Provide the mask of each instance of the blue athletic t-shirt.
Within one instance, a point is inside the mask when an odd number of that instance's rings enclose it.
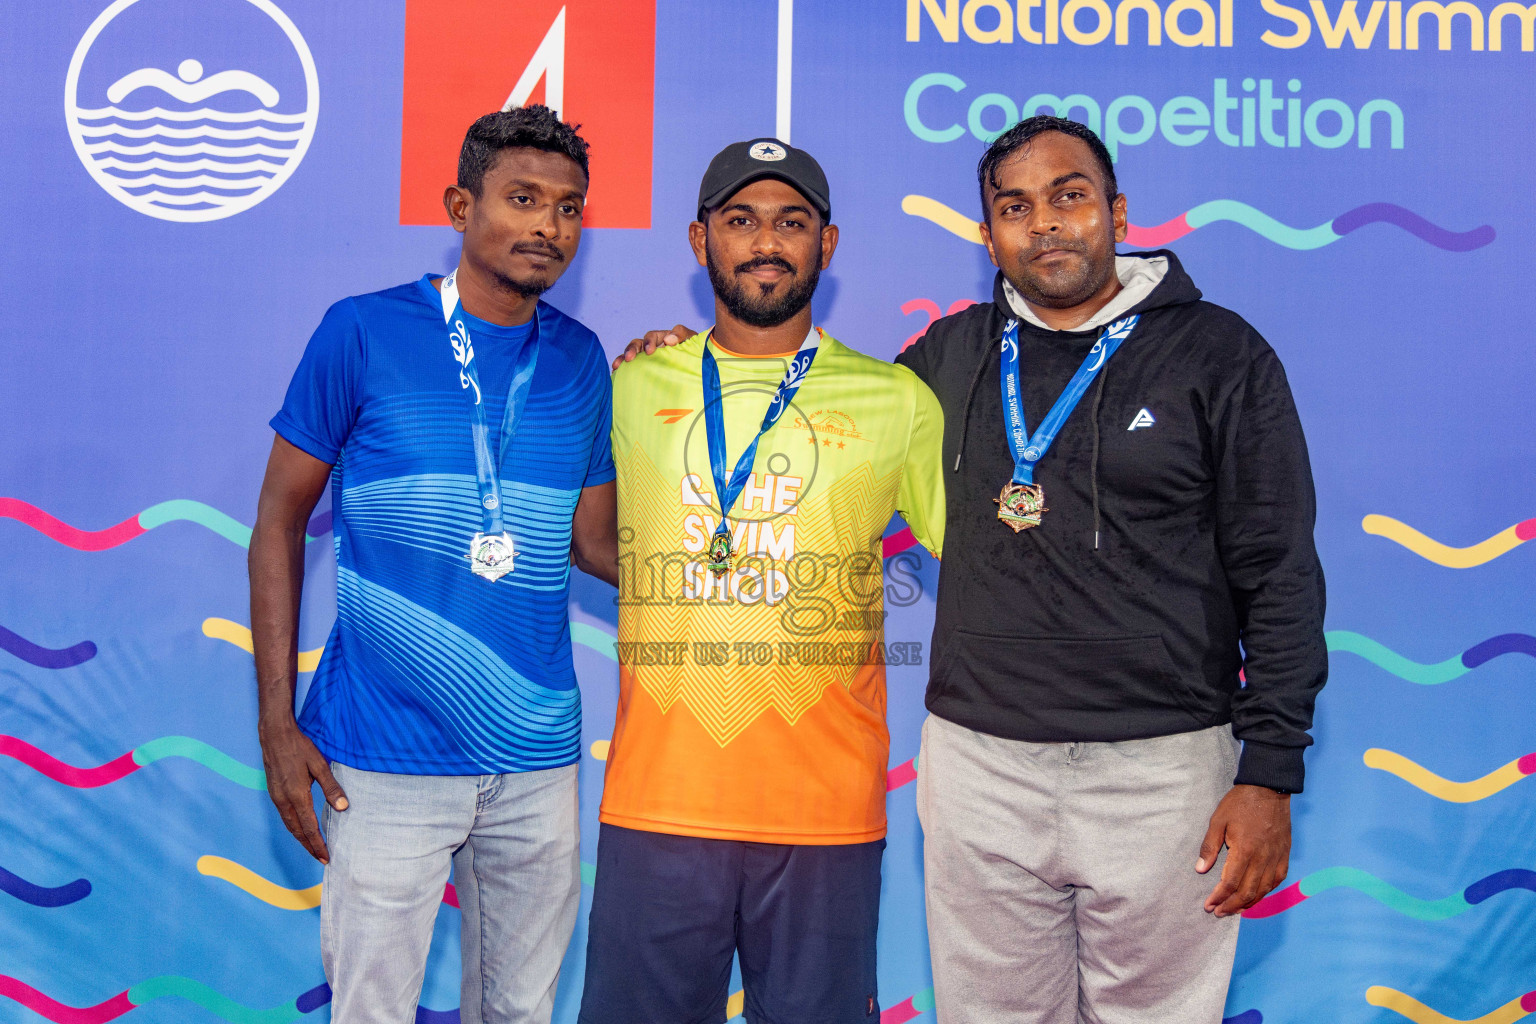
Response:
[[[469,572],[469,542],[482,525],[471,428],[471,390],[462,389],[432,274],[414,283],[338,302],[329,309],[308,346],[272,426],[285,440],[334,467],[332,482],[339,610],[299,718],[299,725],[328,758],[365,770],[405,774],[484,774],[544,769],[573,764],[579,759],[580,703],[572,659],[568,603],[572,516],[582,488],[615,479],[610,444],[611,392],[605,356],[593,332],[542,301],[537,306],[539,358],[524,414],[500,467],[503,514],[517,551],[514,571],[493,584]],[[510,328],[467,317],[494,452],[518,353],[533,334],[534,323]]]

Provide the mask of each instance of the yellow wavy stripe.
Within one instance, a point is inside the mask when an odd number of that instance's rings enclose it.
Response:
[[[926,219],[964,240],[977,244],[983,244],[978,223],[938,201],[928,197],[917,195],[908,195],[903,198],[901,208],[904,213]]]
[[[283,888],[236,862],[212,855],[206,855],[199,858],[196,865],[199,872],[225,881],[270,905],[287,910],[308,910],[319,906],[321,899],[321,884],[300,890]]]
[[[1477,544],[1460,548],[1448,546],[1391,517],[1371,513],[1362,519],[1362,528],[1366,533],[1387,538],[1407,548],[1414,553],[1440,566],[1460,569],[1480,566],[1507,553],[1524,542],[1517,535],[1518,525],[1512,526]]]
[[[594,759],[601,761],[606,761],[608,757],[611,745],[611,741],[607,740],[596,740],[590,745],[589,752]]]
[[[254,653],[251,630],[233,621],[221,618],[211,617],[202,622],[202,632],[208,637],[224,641],[240,648],[248,653]],[[301,672],[312,672],[317,668],[323,647],[308,651],[299,651],[297,658],[297,670]]]
[[[741,1015],[744,1010],[744,989],[731,994],[728,999],[726,1010],[728,1021]]]
[[[1380,748],[1371,748],[1364,753],[1364,762],[1367,767],[1386,771],[1433,796],[1449,802],[1466,803],[1484,799],[1523,779],[1526,775],[1520,769],[1517,759],[1478,779],[1467,782],[1454,782],[1440,777],[1400,754]]]
[[[1519,997],[1491,1012],[1475,1019],[1465,1021],[1447,1016],[1403,993],[1385,986],[1372,986],[1367,990],[1366,999],[1371,1005],[1392,1010],[1418,1024],[1512,1024],[1528,1015],[1522,1007]]]

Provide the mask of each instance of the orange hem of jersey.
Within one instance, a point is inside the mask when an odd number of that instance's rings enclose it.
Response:
[[[725,828],[701,825],[692,825],[619,815],[600,811],[599,818],[601,823],[634,830],[689,837],[793,845],[846,845],[876,841],[886,837],[887,827],[883,824],[877,828],[850,832],[821,833],[817,832],[790,832]]]

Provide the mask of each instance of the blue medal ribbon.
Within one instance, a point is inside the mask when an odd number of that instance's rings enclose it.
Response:
[[[1059,431],[1110,357],[1129,336],[1139,321],[1139,315],[1132,315],[1105,327],[1077,371],[1034,433],[1029,435],[1025,424],[1018,338],[1019,321],[1011,318],[1005,326],[1001,347],[1001,388],[1005,419],[1005,428],[1015,464],[1012,482],[1019,485],[1033,485],[1035,466],[1050,448]]]
[[[727,454],[720,373],[710,345],[712,334],[705,340],[702,375],[706,434],[713,478],[721,513],[721,521],[714,534],[725,537],[728,545],[730,533],[728,517],[752,472],[759,442],[783,415],[808,373],[819,346],[820,335],[814,326],[792,359],[772,398],[756,435],[727,478]]]
[[[472,343],[456,284],[456,270],[441,281],[441,300],[453,355],[459,366],[459,378],[462,389],[474,392],[471,413],[471,430],[476,460],[476,471],[482,515],[483,534],[499,535],[505,532],[501,498],[499,473],[503,458],[525,410],[538,359],[539,339],[538,313],[535,309],[533,330],[518,355],[502,420],[498,447],[493,457],[489,442],[489,433]]]

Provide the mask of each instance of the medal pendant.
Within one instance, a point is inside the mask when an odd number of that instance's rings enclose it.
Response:
[[[1043,490],[1039,485],[1014,483],[1010,481],[1002,490],[999,498],[993,501],[999,506],[997,518],[1017,533],[1041,524],[1043,513],[1049,510],[1044,505]]]
[[[499,534],[476,533],[470,541],[470,571],[492,583],[513,571],[516,552],[510,535],[505,531]]]
[[[716,533],[712,538],[707,552],[708,560],[706,565],[716,578],[720,578],[730,572],[732,565],[732,554],[731,539],[729,535]]]

